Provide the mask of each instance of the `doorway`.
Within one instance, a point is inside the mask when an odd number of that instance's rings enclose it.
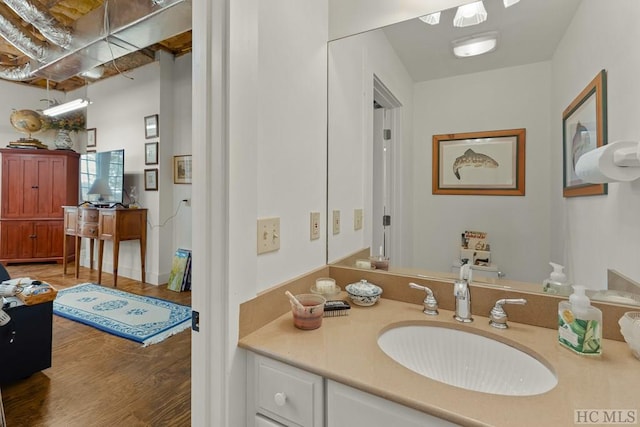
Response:
[[[400,125],[402,109],[402,104],[378,77],[374,74],[373,129],[372,179],[372,255],[384,255],[390,258],[393,264],[400,265],[403,258],[399,240],[399,234],[401,215],[400,197],[398,191],[398,163],[401,147],[401,129]]]

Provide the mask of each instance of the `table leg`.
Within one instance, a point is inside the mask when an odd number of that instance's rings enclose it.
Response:
[[[81,239],[80,237],[76,235],[75,238],[75,278],[79,278],[80,254],[81,244]]]
[[[141,226],[140,250],[141,262],[141,282],[146,284],[146,270],[145,266],[146,254],[146,223],[143,223]]]
[[[119,239],[117,238],[113,240],[113,277],[114,287],[117,287],[118,268],[119,250]]]
[[[67,241],[68,237],[65,232],[65,234],[63,234],[63,275],[66,275],[67,271],[67,261],[68,263],[67,256]]]
[[[94,261],[94,249],[95,241],[94,239],[90,239],[89,241],[90,247],[90,267],[91,271],[93,269]]]
[[[104,240],[100,239],[99,241],[98,250],[98,284],[101,284],[102,270],[103,258],[104,244]]]

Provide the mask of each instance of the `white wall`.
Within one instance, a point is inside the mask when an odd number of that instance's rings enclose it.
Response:
[[[585,197],[562,198],[562,112],[602,68],[607,71],[608,142],[627,139],[640,141],[640,105],[637,101],[640,97],[640,57],[636,43],[640,36],[640,28],[637,24],[637,18],[640,14],[640,2],[629,0],[618,1],[615,8],[608,3],[596,0],[583,0],[552,60],[552,113],[551,191],[552,199],[551,222],[551,249],[554,259],[563,259],[567,265],[569,277],[576,283],[595,289],[606,288],[606,269],[611,268],[637,281],[640,276],[640,228],[637,223],[640,209],[640,182],[608,184],[608,195]]]
[[[171,86],[173,93],[173,133],[171,137],[172,155],[192,155],[192,104],[191,100],[192,82],[191,74],[192,70],[192,54],[186,54],[175,59],[173,82]],[[173,200],[171,204],[175,214],[175,207],[180,206],[173,221],[173,243],[172,250],[179,248],[192,249],[192,207],[180,202],[184,199],[192,199],[192,184],[173,184]]]
[[[87,110],[88,120],[87,127],[97,129],[97,152],[125,148],[125,191],[135,185],[140,206],[148,209],[146,279],[148,283],[162,284],[167,282],[173,253],[178,247],[191,248],[191,226],[190,209],[180,202],[184,198],[190,198],[190,189],[182,189],[183,185],[173,184],[173,154],[190,154],[191,138],[191,129],[190,111],[191,95],[190,89],[191,55],[184,55],[174,62],[173,58],[167,55],[159,55],[158,61],[128,72],[123,76],[116,76],[91,84],[86,91],[92,103]],[[139,241],[125,241],[120,244],[119,275],[140,279]],[[158,138],[145,139],[144,117],[158,113],[160,129]],[[145,165],[145,146],[146,142],[159,142],[159,165]],[[143,177],[144,169],[159,169],[158,191],[146,191]],[[104,271],[111,272],[113,260],[110,242],[106,242],[103,266]],[[88,254],[84,253],[84,264],[88,266]],[[180,107],[180,114],[173,113]]]
[[[321,211],[324,225],[326,198],[326,124],[327,0],[310,0],[302,2],[295,0],[235,0],[229,3],[228,138],[228,237],[228,284],[210,284],[228,287],[228,330],[225,336],[228,351],[226,373],[230,388],[224,398],[229,412],[226,425],[244,425],[245,379],[245,354],[237,349],[239,304],[254,297],[258,292],[325,264],[325,249],[324,226],[319,240],[309,240],[310,211]],[[281,244],[279,251],[258,256],[256,252],[257,242],[257,218],[269,216],[280,216]],[[205,236],[214,240],[221,236]]]
[[[373,156],[373,83],[375,74],[403,105],[399,110],[403,147],[398,150],[410,158],[413,129],[413,82],[381,30],[333,41],[329,45],[329,170],[328,185],[329,191],[328,210],[330,218],[333,210],[341,210],[341,234],[333,235],[329,229],[329,240],[328,261],[332,262],[370,245],[372,234],[372,221],[381,221],[381,218],[372,218],[372,189],[373,179],[371,167]],[[353,230],[353,210],[358,208],[364,208],[364,224],[362,230]],[[410,171],[401,168],[398,172],[400,176]],[[406,206],[406,213],[410,215],[410,207]],[[402,230],[398,230],[398,237],[402,236]]]
[[[51,90],[48,95],[46,90],[24,84],[11,82],[4,80],[0,80],[0,94],[3,100],[0,104],[0,139],[4,148],[10,141],[16,141],[21,138],[28,138],[27,134],[21,133],[12,127],[9,120],[11,113],[15,110],[44,110],[48,105],[46,101],[48,96],[52,100],[56,99],[61,102],[73,99],[72,97],[67,98],[64,93]],[[53,142],[56,134],[56,130],[49,130],[31,135],[50,147],[50,149],[55,149]],[[72,132],[71,135],[73,141],[80,141],[80,137],[77,132]]]
[[[414,233],[414,258],[411,265],[434,271],[450,271],[452,262],[459,258],[459,235],[466,230],[486,231],[492,251],[492,259],[510,279],[540,283],[548,270],[549,254],[549,194],[550,118],[548,105],[550,101],[550,63],[546,62],[418,83],[415,86],[415,143],[413,153],[413,181],[415,185],[413,197],[415,204],[413,229]],[[432,135],[509,129],[526,127],[526,196],[502,196],[432,195]],[[517,270],[517,278],[509,274]]]

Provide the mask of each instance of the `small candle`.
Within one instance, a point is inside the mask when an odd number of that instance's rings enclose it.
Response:
[[[331,278],[320,278],[316,280],[316,290],[321,293],[329,293],[334,292],[335,288],[335,280]]]
[[[356,267],[359,268],[371,269],[371,263],[369,260],[359,259],[357,260],[356,261]]]

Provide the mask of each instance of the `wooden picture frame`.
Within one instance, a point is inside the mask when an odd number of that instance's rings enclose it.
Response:
[[[97,147],[97,129],[95,128],[88,128],[87,131],[87,148]]]
[[[145,169],[144,173],[145,191],[158,191],[158,169],[156,168],[154,169]]]
[[[607,116],[606,93],[606,70],[601,70],[598,74],[582,91],[564,111],[562,116],[563,130],[563,197],[569,197],[607,194],[608,189],[607,184],[590,184],[580,179],[575,172],[575,166],[579,157],[587,152],[607,144]]]
[[[432,142],[432,194],[449,195],[478,195],[521,196],[525,195],[525,162],[526,128],[452,134],[433,135]]]
[[[174,184],[192,184],[192,155],[179,155],[173,157],[173,162],[174,166],[173,168]]]
[[[159,137],[159,122],[158,115],[156,114],[154,115],[147,116],[144,118],[145,132],[145,139],[147,139]]]
[[[145,143],[145,165],[158,165],[158,142],[151,142],[149,143]]]

